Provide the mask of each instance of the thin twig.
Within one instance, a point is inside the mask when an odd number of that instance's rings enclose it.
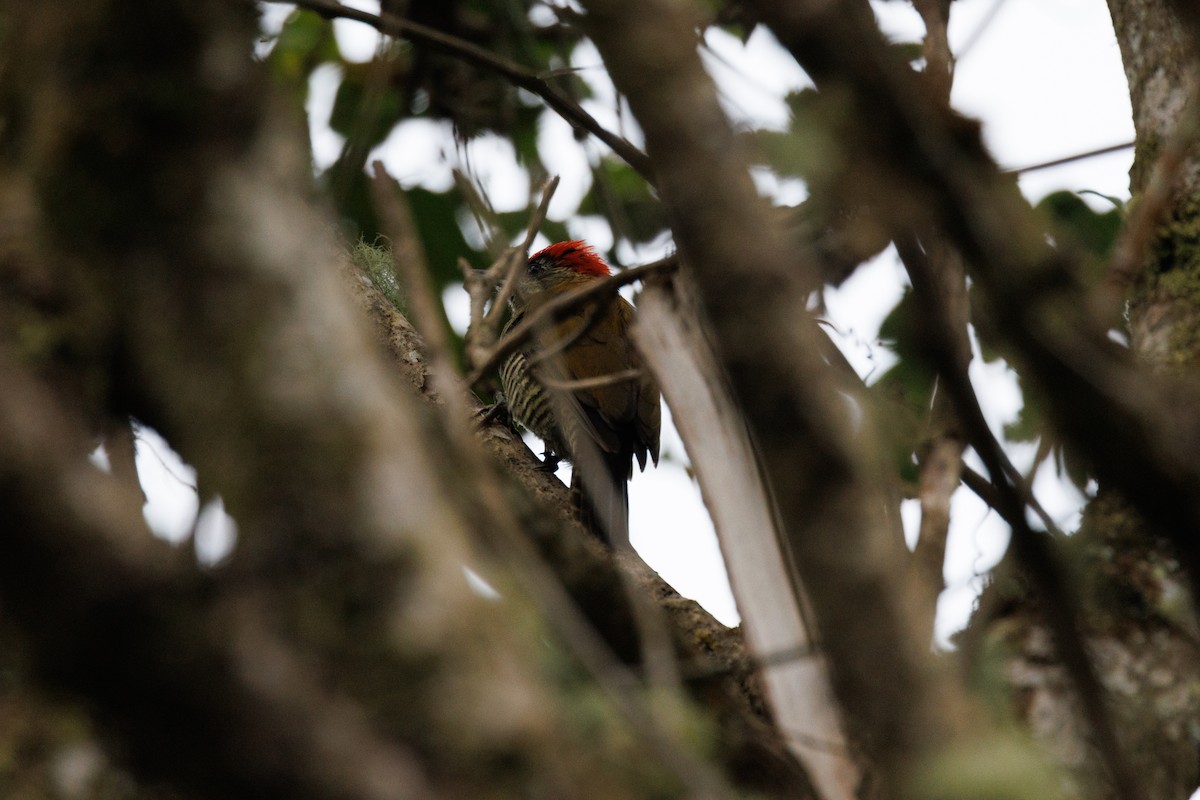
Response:
[[[345,6],[334,0],[291,0],[297,7],[314,11],[326,17],[339,17],[364,23],[386,34],[420,42],[505,77],[513,84],[542,98],[547,105],[575,128],[593,135],[629,164],[646,182],[654,184],[654,177],[648,157],[628,140],[607,130],[574,100],[548,84],[544,78],[522,66],[497,55],[468,41],[409,20],[389,14],[378,15]]]
[[[557,357],[581,338],[592,330],[600,318],[600,313],[604,308],[598,304],[594,304],[586,307],[583,311],[583,318],[569,335],[558,338],[554,341],[540,343],[540,348],[527,359],[530,367]]]
[[[961,476],[962,483],[990,508],[1003,515],[999,493],[994,484],[985,476],[964,464]],[[1005,520],[1011,525],[1011,521]]]
[[[998,513],[1010,526],[1014,524],[1001,498],[1000,493],[995,484],[983,475],[964,464],[961,477],[962,483],[983,502],[990,508]],[[1056,539],[1060,539],[1066,535],[1055,521],[1026,486],[1023,492],[1025,501],[1028,506],[1038,517],[1048,533]]]
[[[131,428],[136,442],[140,442],[144,444],[148,452],[152,454],[159,465],[174,481],[199,495],[199,488],[197,484],[179,474],[172,465],[168,464],[153,442],[146,438],[142,431],[142,426],[136,422],[131,422]]]
[[[960,59],[965,57],[981,39],[995,19],[1005,0],[995,0],[995,1],[984,17],[968,37],[958,52],[958,56]]]
[[[530,314],[513,328],[486,356],[466,378],[467,385],[473,386],[485,377],[506,358],[513,353],[541,327],[562,319],[581,306],[614,294],[620,287],[649,276],[667,274],[676,270],[678,265],[677,258],[673,255],[655,262],[624,270],[604,280],[591,283],[577,290],[561,295]]]
[[[479,334],[487,303],[494,285],[485,271],[475,270],[466,259],[460,256],[456,261],[463,279],[463,286],[469,297],[469,325],[464,337],[464,350],[469,360],[473,360]]]
[[[539,376],[539,380],[548,388],[568,392],[574,392],[606,387],[627,382],[641,377],[644,373],[641,369],[635,368],[584,379],[564,380],[549,376]]]
[[[470,297],[471,318],[464,339],[464,348],[469,364],[476,364],[485,359],[499,335],[500,321],[519,274],[528,257],[528,251],[547,214],[550,201],[559,183],[559,178],[555,175],[545,183],[539,203],[534,209],[527,224],[525,237],[521,245],[506,249],[487,270],[476,272],[460,261],[460,267],[464,276],[464,286]],[[501,287],[499,295],[493,300],[492,295],[498,283]],[[489,299],[493,303],[488,310]]]
[[[520,247],[510,252],[511,261],[504,273],[504,281],[501,285],[500,290],[485,320],[490,324],[497,325],[515,288],[517,277],[528,258],[529,249],[548,213],[548,207],[560,180],[558,176],[553,176],[543,189],[541,199],[526,228],[526,235]]]
[[[1003,169],[1004,174],[1027,174],[1031,172],[1047,169],[1091,158],[1131,149],[1135,146],[1135,142],[1131,141],[1123,143],[1112,145],[1022,167]]]
[[[485,238],[488,253],[491,258],[499,258],[505,248],[504,235],[496,221],[496,214],[490,203],[479,190],[473,181],[461,169],[453,168],[452,174],[456,183],[482,234]]]

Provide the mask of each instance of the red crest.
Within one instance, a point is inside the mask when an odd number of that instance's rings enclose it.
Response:
[[[597,277],[603,277],[611,274],[610,269],[598,253],[583,240],[553,243],[531,257],[530,262],[539,259],[551,259],[555,266],[570,269],[578,274]]]

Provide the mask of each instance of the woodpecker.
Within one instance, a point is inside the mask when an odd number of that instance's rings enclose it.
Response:
[[[628,485],[634,459],[644,471],[648,458],[658,465],[660,429],[660,391],[643,363],[630,334],[635,308],[618,295],[573,309],[567,317],[548,325],[505,361],[500,370],[502,388],[513,418],[547,443],[547,464],[559,457],[573,460],[571,490],[585,527],[603,540],[628,540]],[[594,249],[581,240],[555,243],[532,255],[516,284],[511,303],[513,314],[506,332],[550,300],[611,275],[608,267]]]

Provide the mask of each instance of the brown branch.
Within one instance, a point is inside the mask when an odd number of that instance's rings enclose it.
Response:
[[[324,16],[349,19],[367,24],[383,33],[416,41],[503,76],[515,85],[540,97],[556,112],[577,130],[592,134],[632,167],[644,180],[653,185],[656,179],[647,156],[626,139],[607,130],[575,101],[550,85],[545,79],[522,66],[499,56],[460,38],[391,14],[378,15],[345,6],[334,0],[291,0],[298,7],[314,11]]]
[[[954,405],[941,390],[933,396],[931,436],[919,464],[918,493],[921,515],[910,571],[926,622],[925,637],[932,640],[936,618],[938,600],[944,588],[944,559],[949,532],[951,498],[959,484],[963,463],[962,456],[965,445]],[[969,312],[964,267],[957,252],[939,243],[927,256],[937,302],[948,320],[946,335],[953,335],[954,358],[964,369],[971,357],[968,335]],[[951,8],[951,0],[913,0],[926,29],[923,45],[925,68],[922,74],[938,102],[949,105],[956,63],[948,42],[948,25]]]
[[[490,258],[497,259],[501,256],[506,248],[505,234],[497,223],[495,211],[476,185],[460,168],[456,167],[451,170],[456,184],[481,233],[486,240],[485,247]]]
[[[929,80],[936,95],[944,102],[949,102],[954,70],[954,57],[950,49],[947,30],[951,4],[949,0],[914,0],[913,4],[921,17],[926,28],[923,46],[923,54],[926,66],[924,73]]]
[[[958,58],[963,59],[976,46],[994,22],[1004,4],[1005,0],[993,0],[992,5],[966,38],[958,54]]]
[[[647,363],[651,366],[672,409],[675,423],[691,457],[704,500],[712,517],[742,619],[747,643],[755,657],[750,664],[761,676],[772,717],[811,774],[813,784],[821,787],[824,800],[853,797],[863,778],[847,748],[845,727],[831,690],[827,664],[815,644],[816,634],[804,600],[787,569],[778,517],[746,426],[713,354],[694,304],[681,280],[650,283],[641,294],[634,334]],[[811,746],[816,739],[841,743],[836,751]]]
[[[916,546],[913,553],[912,568],[928,626],[927,633],[932,637],[938,599],[945,587],[944,572],[945,553],[951,519],[950,514],[951,497],[959,485],[962,468],[963,441],[956,436],[938,435],[920,461],[918,491],[921,515]]]

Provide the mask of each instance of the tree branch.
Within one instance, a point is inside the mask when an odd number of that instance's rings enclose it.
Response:
[[[750,438],[701,327],[694,299],[686,295],[681,281],[657,281],[642,291],[634,334],[647,362],[653,367],[691,459],[715,528],[742,619],[748,645],[755,656],[753,665],[762,676],[772,717],[821,789],[824,800],[853,796],[863,779],[848,748],[840,712],[833,699],[827,663],[817,647],[806,598],[798,596],[787,569],[773,503]]]
[[[417,41],[505,77],[515,85],[541,97],[547,105],[577,130],[592,134],[626,162],[652,186],[655,181],[651,166],[645,154],[627,140],[605,129],[576,102],[550,85],[545,79],[517,64],[459,38],[391,14],[378,15],[345,6],[335,0],[289,0],[299,7],[314,11],[328,17],[338,17],[362,22],[386,34]]]

